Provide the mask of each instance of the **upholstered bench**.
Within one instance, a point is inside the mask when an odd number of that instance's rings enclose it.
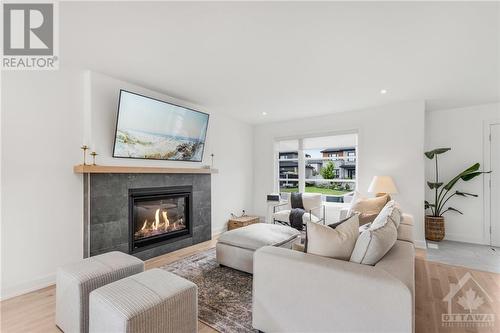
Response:
[[[132,333],[137,332],[197,333],[197,285],[183,278],[161,269],[153,269],[109,284],[95,290],[90,295],[90,320],[89,327],[91,333],[114,332]]]
[[[57,270],[56,285],[56,325],[65,332],[80,332],[84,333],[88,332],[88,311],[89,293],[95,289],[112,282],[144,271],[144,263],[142,260],[121,252],[114,251],[85,259],[80,262],[62,267]]]
[[[258,223],[244,227],[225,232],[220,236],[216,245],[216,254],[217,262],[221,265],[226,266],[249,273],[253,273],[253,255],[256,250],[262,247],[270,245],[280,247],[291,248],[292,244],[300,234],[299,230],[283,225],[262,223]]]

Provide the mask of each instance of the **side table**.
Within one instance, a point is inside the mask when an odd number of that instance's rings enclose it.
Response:
[[[231,230],[247,226],[255,223],[259,223],[259,217],[255,216],[249,216],[245,215],[245,216],[238,217],[229,219],[228,224],[228,230]]]

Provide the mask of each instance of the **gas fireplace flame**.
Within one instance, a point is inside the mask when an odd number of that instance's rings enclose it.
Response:
[[[170,213],[166,209],[160,208],[154,210],[154,221],[152,217],[153,214],[149,215],[152,218],[143,220],[141,228],[134,233],[134,237],[139,238],[144,238],[178,230],[187,228],[186,227],[183,216],[181,215],[177,215],[177,212]]]
[[[160,209],[157,209],[155,213],[155,221],[152,223],[151,228],[153,230],[159,230],[161,225],[162,225],[160,221]],[[168,230],[170,226],[170,222],[168,218],[168,213],[165,211],[161,211],[161,213],[163,220],[163,228],[166,232]],[[143,231],[146,230],[148,224],[148,220],[146,219],[141,229],[139,230]]]
[[[158,230],[158,227],[160,223],[159,218],[160,209],[157,209],[155,213],[155,221],[153,226],[153,230]]]
[[[169,225],[170,223],[168,218],[167,213],[166,211],[162,211],[162,215],[164,222],[164,229],[167,230],[168,230]]]

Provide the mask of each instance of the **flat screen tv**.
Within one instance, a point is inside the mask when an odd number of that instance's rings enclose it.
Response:
[[[118,112],[113,153],[113,157],[126,158],[169,160],[202,162],[209,116],[205,113],[162,101],[124,90],[120,90]]]

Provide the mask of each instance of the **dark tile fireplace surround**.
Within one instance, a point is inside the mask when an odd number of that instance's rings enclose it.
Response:
[[[84,174],[84,252],[86,257],[116,250],[131,254],[144,260],[211,239],[211,176],[207,174],[125,174],[108,173],[104,174]]]

